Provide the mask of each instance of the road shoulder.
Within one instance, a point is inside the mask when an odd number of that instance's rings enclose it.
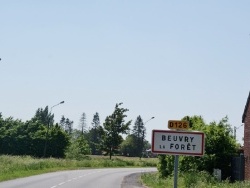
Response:
[[[140,178],[142,174],[143,173],[134,173],[132,174],[131,174],[127,176],[125,176],[122,182],[121,187],[122,188],[146,188],[145,185],[144,187],[140,181]]]

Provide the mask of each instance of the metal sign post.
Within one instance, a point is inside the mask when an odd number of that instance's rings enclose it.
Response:
[[[178,169],[179,155],[175,155],[174,168],[174,188],[177,188],[178,176]]]

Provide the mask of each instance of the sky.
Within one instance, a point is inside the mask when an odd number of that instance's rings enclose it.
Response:
[[[136,119],[140,115],[145,122],[151,118],[156,117],[146,123],[147,133],[146,139],[151,142],[151,133],[153,129],[168,130],[168,120],[179,120],[185,116],[201,115],[207,124],[213,121],[219,122],[223,117],[228,116],[232,128],[237,127],[237,139],[239,143],[243,143],[242,139],[244,132],[242,124],[242,116],[250,88],[250,52],[250,1],[213,0],[209,1],[176,1],[164,0],[152,1],[146,0],[130,1],[94,0],[90,1],[74,0],[70,1],[62,0],[46,0],[42,1],[26,0],[0,0],[0,78],[1,82],[0,111],[4,118],[11,117],[25,121],[32,118],[38,108],[52,107],[62,101],[66,103],[53,107],[52,112],[55,116],[55,122],[59,121],[63,115],[74,122],[74,128],[77,128],[82,113],[86,113],[88,127],[91,126],[93,115],[98,111],[102,124],[108,115],[112,114],[116,103],[124,102],[122,107],[129,109],[126,120],[132,120],[131,129]]]

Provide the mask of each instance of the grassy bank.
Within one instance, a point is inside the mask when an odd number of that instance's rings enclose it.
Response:
[[[146,158],[138,159],[140,158],[118,157],[114,157],[110,161],[109,157],[103,156],[86,156],[86,158],[79,160],[53,159],[55,158],[43,159],[39,159],[28,156],[14,156],[0,155],[0,181],[8,180],[13,179],[20,177],[24,177],[43,173],[56,171],[61,170],[81,169],[86,168],[91,168],[114,167],[155,167],[158,159]]]
[[[204,172],[200,172],[198,173],[194,173],[180,174],[178,178],[178,188],[249,188],[250,186],[250,182],[241,182],[229,183],[229,181],[225,181],[219,182],[213,178],[213,177],[208,174]],[[174,183],[174,179],[173,176],[170,177],[166,179],[161,179],[159,178],[157,173],[152,173],[148,174],[143,174],[141,178],[143,183],[147,186],[151,188],[160,188],[173,187]]]

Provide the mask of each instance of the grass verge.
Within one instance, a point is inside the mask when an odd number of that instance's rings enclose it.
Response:
[[[207,173],[205,172],[194,172],[190,173],[182,174],[178,177],[178,188],[249,188],[250,186],[250,182],[244,181],[246,182],[240,182],[230,183],[229,181],[225,181],[219,182]],[[159,178],[158,173],[146,173],[141,176],[141,180],[145,186],[152,188],[160,188],[173,187],[174,185],[174,180],[173,176],[168,177],[170,178],[163,179]]]

